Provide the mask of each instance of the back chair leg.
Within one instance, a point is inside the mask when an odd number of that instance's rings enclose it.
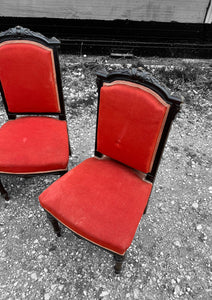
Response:
[[[46,212],[47,213],[47,217],[48,219],[51,223],[53,227],[54,231],[57,235],[59,238],[61,235],[61,233],[60,228],[58,222],[50,213]]]
[[[3,185],[1,181],[0,182],[0,191],[1,195],[6,199],[4,200],[7,200],[8,202],[9,198],[8,194]]]
[[[114,270],[115,268],[115,273],[118,274],[121,272],[123,262],[125,258],[125,255],[122,255],[114,254],[115,263]]]
[[[146,214],[147,209],[147,205],[144,210],[143,214]]]
[[[147,214],[146,213],[148,207],[148,203],[147,203],[145,208],[143,214]]]

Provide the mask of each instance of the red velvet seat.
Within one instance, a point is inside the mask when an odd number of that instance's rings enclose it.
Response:
[[[39,33],[35,33],[19,25],[4,32],[0,33],[0,89],[3,101],[9,120],[0,129],[0,173],[19,175],[50,173],[64,174],[68,170],[69,144],[66,119],[62,89],[58,56],[58,48],[60,43],[56,38],[49,39]],[[8,194],[0,181],[0,192],[8,200]]]
[[[69,157],[68,137],[66,121],[56,119],[47,117],[23,117],[15,120],[10,120],[3,125],[0,129],[0,173],[27,174],[51,172],[60,170],[66,171]],[[15,148],[15,152],[11,150]]]
[[[111,159],[107,159],[89,158],[62,177],[54,183],[41,194],[40,198],[40,202],[43,207],[56,218],[70,229],[92,242],[119,254],[123,255],[131,243],[139,222],[147,203],[152,188],[152,184],[143,180],[131,169]]]
[[[97,79],[99,95],[98,100],[98,109],[95,156],[84,161],[55,182],[42,193],[39,198],[42,207],[47,211],[47,215],[53,226],[56,233],[60,236],[60,229],[57,220],[79,235],[95,244],[113,252],[116,260],[115,271],[120,272],[124,255],[131,243],[142,215],[146,210],[154,179],[159,163],[171,123],[180,106],[180,100],[168,95],[164,89],[160,87],[154,79],[145,73],[138,72],[134,70],[130,71],[125,70],[109,73],[98,73]]]

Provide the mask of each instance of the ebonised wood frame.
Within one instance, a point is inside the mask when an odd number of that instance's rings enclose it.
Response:
[[[0,33],[0,43],[7,41],[18,40],[23,40],[36,42],[45,46],[52,49],[55,67],[56,80],[60,107],[60,112],[56,113],[48,112],[43,113],[33,112],[24,112],[14,113],[9,111],[1,81],[0,82],[0,91],[3,101],[4,106],[9,120],[15,120],[17,115],[22,115],[24,116],[29,115],[40,116],[42,115],[47,116],[49,115],[58,117],[58,119],[62,120],[66,120],[66,117],[62,85],[60,67],[58,54],[58,50],[61,44],[59,40],[54,37],[48,38],[38,32],[34,32],[27,28],[21,26],[17,26]],[[26,177],[41,175],[56,174],[61,176],[66,173],[69,169],[65,169],[67,170],[48,172],[25,175],[19,174],[1,173],[1,175],[8,175]],[[8,194],[0,181],[0,192],[3,197],[7,200],[9,200]],[[71,150],[69,144],[69,155],[71,155]]]
[[[165,101],[170,105],[169,111],[163,131],[158,147],[155,157],[152,169],[150,173],[146,174],[146,179],[151,182],[154,183],[155,176],[159,165],[160,161],[165,145],[172,122],[174,119],[177,112],[179,112],[182,101],[176,97],[170,95],[149,72],[141,72],[136,69],[129,70],[127,69],[111,72],[101,71],[97,72],[98,101],[97,116],[96,131],[95,152],[95,156],[100,157],[104,155],[97,151],[97,141],[98,121],[98,117],[100,97],[101,88],[105,82],[109,83],[113,81],[119,80],[131,82],[135,83],[140,84],[151,89],[155,92]],[[123,262],[125,258],[126,254],[120,255],[111,251],[104,249],[114,255],[115,263],[114,269],[116,274],[119,274],[121,271]],[[51,223],[53,227],[54,231],[58,237],[61,236],[61,231],[57,219],[49,213],[47,211],[47,217]],[[148,202],[147,204],[144,213],[146,213]],[[81,238],[83,237],[74,234]]]

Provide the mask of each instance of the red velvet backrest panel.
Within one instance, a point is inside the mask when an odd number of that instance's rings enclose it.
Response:
[[[115,81],[111,83],[104,83],[104,84],[100,91],[99,114],[98,118],[97,141],[97,151],[145,173],[151,172],[152,167],[158,146],[168,113],[170,105],[165,102],[160,96],[150,89],[144,86],[134,83],[122,81]]]
[[[48,48],[41,44],[31,41],[22,41],[15,40],[11,41],[7,41],[0,44],[0,79],[4,92],[9,112],[16,113],[24,112],[25,113],[30,112],[43,113],[47,112],[56,113],[60,113],[60,107],[57,86],[53,54],[53,50]]]

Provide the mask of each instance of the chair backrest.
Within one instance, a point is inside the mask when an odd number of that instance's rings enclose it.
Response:
[[[61,81],[58,56],[57,50],[60,44],[60,43],[56,38],[49,39],[38,33],[33,32],[28,29],[18,26],[1,33],[0,34],[0,86],[2,95],[7,112],[10,117],[17,114],[58,114],[64,120],[64,106]]]
[[[110,73],[101,72],[97,73],[97,80],[99,95],[96,141],[96,150],[95,154],[99,156],[103,154],[123,163],[148,175],[149,179],[153,181],[170,127],[176,113],[179,110],[181,101],[174,97],[169,96],[167,92],[161,87],[155,79],[145,72],[139,72],[134,69],[132,71],[126,70],[118,71]]]

